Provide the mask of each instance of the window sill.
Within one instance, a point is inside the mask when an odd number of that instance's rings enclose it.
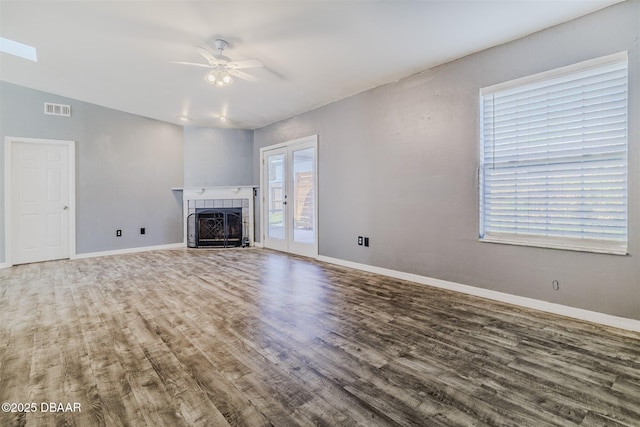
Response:
[[[543,248],[549,249],[564,250],[582,252],[617,255],[628,255],[628,249],[626,244],[610,242],[562,239],[542,238],[535,236],[527,236],[527,237],[512,235],[486,235],[478,240],[483,243],[492,243]]]

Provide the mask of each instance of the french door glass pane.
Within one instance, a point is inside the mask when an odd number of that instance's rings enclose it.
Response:
[[[270,238],[281,239],[285,239],[284,218],[284,190],[284,162],[285,158],[284,154],[269,155],[267,160],[268,172],[268,190],[267,194],[268,212],[268,235]]]
[[[314,166],[315,162],[314,157],[314,147],[300,150],[293,151],[292,155],[293,171],[293,192],[292,197],[293,205],[293,241],[303,243],[315,243],[315,238],[314,222],[315,208],[314,203],[315,199],[314,190]]]

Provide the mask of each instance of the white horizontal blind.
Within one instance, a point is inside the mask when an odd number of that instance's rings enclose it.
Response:
[[[627,229],[627,54],[595,65],[575,66],[569,71],[555,71],[529,79],[524,82],[481,90],[481,145],[480,234],[482,240],[601,252],[626,253]]]

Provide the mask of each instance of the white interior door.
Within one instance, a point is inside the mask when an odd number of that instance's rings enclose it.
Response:
[[[270,149],[268,147],[262,151],[263,181],[263,228],[264,243],[266,247],[312,257],[316,257],[318,253],[317,234],[317,136],[314,136],[293,141]]]
[[[70,184],[70,143],[40,143],[13,141],[11,145],[11,186],[10,190],[11,222],[10,226],[11,236],[11,264],[18,264],[45,261],[70,257],[70,207],[71,203]]]

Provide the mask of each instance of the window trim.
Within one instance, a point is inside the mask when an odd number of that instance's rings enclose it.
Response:
[[[531,234],[499,233],[483,232],[484,224],[485,205],[484,164],[482,157],[484,150],[484,107],[483,98],[489,95],[525,85],[530,85],[547,80],[561,77],[620,62],[627,61],[627,73],[629,73],[628,51],[624,51],[585,61],[504,82],[481,88],[479,92],[479,147],[480,161],[478,170],[479,198],[479,242],[486,243],[493,243],[584,252],[620,255],[628,255],[628,236],[625,242],[590,239],[567,238],[555,236],[546,236]],[[627,158],[626,162],[627,186],[626,194],[627,214],[627,231],[629,227],[629,190],[628,186],[629,172],[629,116],[628,111],[629,93],[627,87],[627,105],[626,142]]]
[[[623,61],[628,61],[628,50],[589,60],[534,74],[508,81],[481,88],[480,93],[480,97],[490,94],[509,89],[510,88],[524,85],[572,74],[581,71],[585,71],[594,68]]]
[[[625,243],[616,244],[612,242],[585,239],[580,241],[550,236],[545,236],[505,234],[498,236],[486,233],[484,237],[479,238],[480,243],[493,243],[553,249],[583,252],[619,255],[628,255],[628,245]]]

